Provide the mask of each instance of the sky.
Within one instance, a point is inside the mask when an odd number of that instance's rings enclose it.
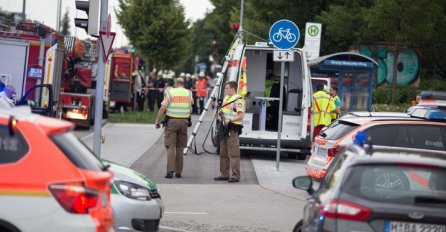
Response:
[[[57,16],[57,10],[58,0],[26,0],[26,14],[27,19],[36,20],[54,29],[56,28]],[[204,18],[206,12],[210,11],[214,8],[209,0],[180,0],[180,2],[185,8],[186,19],[190,19],[193,21]],[[79,38],[84,39],[88,37],[85,31],[81,28],[76,28],[74,25],[74,18],[78,17],[81,18],[88,18],[85,12],[76,10],[75,5],[75,0],[61,0],[62,4],[61,11],[61,19],[67,10],[69,10],[69,14],[71,31],[71,35],[77,36]],[[118,0],[109,0],[108,5],[108,12],[111,16],[111,31],[116,33],[116,37],[114,41],[113,47],[120,47],[128,44],[128,41],[117,21],[117,18],[114,13],[114,9],[118,7]],[[17,12],[22,12],[23,4],[23,0],[0,0],[0,7],[2,11]]]

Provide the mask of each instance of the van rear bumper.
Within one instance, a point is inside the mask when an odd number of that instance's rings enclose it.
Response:
[[[240,143],[240,148],[243,149],[243,147],[266,147],[264,148],[273,147],[273,148],[277,147],[277,139],[260,139],[239,137]],[[305,139],[293,140],[282,139],[281,142],[281,147],[283,148],[287,148],[303,150],[310,150],[311,146],[310,141],[309,139]]]

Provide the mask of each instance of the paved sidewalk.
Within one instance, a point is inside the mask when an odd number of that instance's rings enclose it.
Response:
[[[101,146],[101,153],[100,157],[103,159],[109,160],[124,166],[129,167],[149,149],[163,133],[164,130],[159,129],[157,130],[153,124],[141,124],[119,123],[107,123],[102,129],[102,134],[105,138],[105,142]],[[93,138],[94,132],[80,139],[91,148],[93,147]]]

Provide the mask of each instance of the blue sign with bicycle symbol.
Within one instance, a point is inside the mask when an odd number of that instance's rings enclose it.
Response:
[[[270,40],[273,44],[276,47],[280,49],[289,49],[294,47],[298,42],[300,38],[300,34],[299,29],[294,22],[284,19],[278,21],[274,23],[270,29],[269,34]]]

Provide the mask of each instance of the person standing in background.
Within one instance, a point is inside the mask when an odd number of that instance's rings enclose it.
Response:
[[[207,88],[207,80],[203,71],[202,70],[199,74],[199,80],[197,84],[197,90],[196,94],[197,96],[198,110],[198,114],[200,114],[204,111],[204,107],[205,101],[207,97],[208,93]]]
[[[150,112],[153,112],[154,110],[155,103],[157,98],[157,93],[159,92],[155,89],[157,85],[157,81],[156,76],[154,72],[150,72],[149,75],[148,84],[147,82],[148,92],[148,107]]]
[[[313,123],[314,127],[313,136],[313,141],[316,136],[319,135],[323,127],[327,126],[331,123],[331,119],[330,112],[334,111],[335,110],[335,106],[332,100],[331,101],[331,96],[324,91],[324,85],[322,84],[318,84],[317,87],[317,92],[313,94],[313,105],[312,109],[313,117]]]
[[[340,113],[340,109],[342,105],[342,104],[341,100],[337,94],[337,90],[338,90],[336,86],[333,86],[329,88],[329,94],[332,98],[332,100],[335,106],[335,110],[330,113],[331,119],[333,121],[339,118]]]

